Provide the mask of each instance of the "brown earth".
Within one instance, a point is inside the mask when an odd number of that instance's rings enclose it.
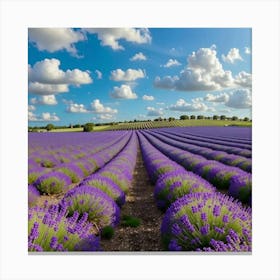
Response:
[[[115,230],[115,234],[110,240],[102,239],[101,241],[101,245],[104,251],[160,251],[162,250],[160,234],[160,227],[163,216],[163,213],[157,209],[155,201],[153,197],[153,191],[154,187],[150,181],[146,170],[143,161],[140,149],[138,149],[137,159],[132,186],[126,197],[126,201],[121,210],[121,216],[128,215],[138,218],[142,221],[138,227],[127,227],[120,224]]]

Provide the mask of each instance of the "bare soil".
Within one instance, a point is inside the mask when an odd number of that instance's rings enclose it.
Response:
[[[121,224],[115,229],[115,234],[110,240],[102,239],[101,241],[101,245],[104,251],[159,251],[163,251],[161,244],[160,229],[163,213],[157,209],[153,194],[154,187],[150,181],[146,170],[143,161],[140,149],[138,147],[136,166],[134,172],[134,177],[131,188],[126,197],[126,201],[121,210],[121,216],[128,215],[138,218],[142,221],[138,227],[128,227]]]

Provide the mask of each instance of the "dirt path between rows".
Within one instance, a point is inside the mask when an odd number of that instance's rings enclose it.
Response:
[[[160,227],[163,216],[163,213],[157,209],[153,196],[153,191],[154,187],[150,181],[146,170],[143,161],[140,149],[138,146],[137,159],[132,186],[126,197],[126,201],[121,210],[121,216],[128,215],[139,218],[141,222],[140,226],[136,227],[126,227],[120,224],[115,230],[114,236],[109,240],[101,240],[101,245],[104,251],[160,251],[162,250],[160,234]]]

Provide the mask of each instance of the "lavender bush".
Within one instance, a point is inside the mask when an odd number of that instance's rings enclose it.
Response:
[[[158,207],[164,210],[168,208],[172,202],[185,195],[190,193],[207,192],[213,193],[217,190],[209,183],[205,180],[198,176],[193,173],[184,171],[185,172],[181,172],[175,171],[167,173],[158,179],[155,186],[154,195],[157,202]]]
[[[63,173],[58,171],[54,171],[56,172],[51,172],[44,174],[37,179],[34,183],[34,185],[41,193],[46,194],[57,194],[63,192],[66,188],[66,187],[72,183],[72,181],[70,177]]]
[[[98,228],[102,228],[109,225],[115,226],[119,223],[120,215],[120,210],[118,206],[112,198],[98,188],[91,186],[83,185],[75,188],[67,192],[62,200],[63,205],[65,203],[69,206],[68,211],[71,216],[76,210],[79,214],[88,213],[88,219],[95,224]]]
[[[250,208],[244,208],[240,203],[236,202],[231,198],[225,195],[218,193],[192,193],[177,200],[172,204],[165,214],[161,227],[162,238],[165,249],[179,251],[244,251],[251,251],[252,217]]]

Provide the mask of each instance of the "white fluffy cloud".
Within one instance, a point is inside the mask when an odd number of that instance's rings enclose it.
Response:
[[[84,34],[80,31],[75,31],[70,28],[29,28],[28,33],[29,41],[33,42],[38,49],[38,50],[43,51],[45,50],[52,53],[61,50],[65,49],[70,53],[77,56],[77,51],[74,45],[77,42],[85,40]]]
[[[28,105],[28,111],[35,111],[36,109],[37,108],[33,105]]]
[[[140,78],[144,78],[145,77],[145,73],[143,70],[139,69],[138,70],[134,69],[128,69],[125,71],[124,71],[120,69],[116,69],[116,70],[111,71],[111,74],[110,79],[116,81],[125,81],[129,82],[130,81],[134,81]]]
[[[106,107],[102,104],[101,103],[99,99],[95,99],[90,105],[91,106],[91,110],[93,113],[102,114],[116,114],[118,111],[115,109],[109,108],[111,107]]]
[[[114,119],[114,115],[110,114],[100,114],[97,118],[97,119],[102,120],[110,120]]]
[[[72,113],[89,113],[89,110],[86,108],[84,104],[70,103],[72,104],[69,104],[66,110],[67,112]]]
[[[89,74],[89,71],[82,71],[78,69],[69,70],[63,71],[59,68],[61,62],[57,59],[44,59],[44,60],[36,62],[33,67],[28,66],[29,92],[42,95],[51,95],[64,92],[69,92],[68,85],[73,85],[78,86],[82,84],[89,84],[93,82]]]
[[[28,120],[31,121],[41,122],[48,121],[52,121],[52,122],[56,121],[60,121],[59,117],[55,114],[57,113],[52,113],[52,114],[48,112],[42,113],[41,115],[37,115],[30,111],[28,113]]]
[[[207,111],[209,108],[203,103],[198,100],[192,100],[192,103],[188,103],[183,99],[179,99],[176,103],[176,104],[169,106],[168,109],[172,111],[188,112],[201,111]]]
[[[147,115],[148,116],[161,116],[165,113],[164,112],[162,108],[157,109],[153,107],[148,107],[146,108],[148,112]]]
[[[67,92],[69,91],[68,85],[64,84],[57,84],[59,85],[53,84],[44,84],[36,82],[30,82],[28,88],[29,92],[40,95],[50,95]]]
[[[69,69],[64,72],[63,70],[59,69],[60,63],[59,59],[52,59],[45,59],[41,61],[36,62],[32,68],[29,64],[28,71],[28,78],[30,82],[37,82],[45,84],[72,84],[76,85],[85,84],[89,84],[93,82],[89,74],[89,71],[82,71],[78,69],[70,70]]]
[[[186,68],[181,72],[179,76],[167,76],[161,79],[160,77],[156,77],[154,84],[157,87],[167,89],[171,89],[183,91],[190,91],[213,90],[220,90],[220,89],[234,86],[234,80],[230,71],[225,71],[222,66],[217,57],[217,53],[214,47],[209,48],[200,48],[197,52],[193,52],[188,58],[188,64]]]
[[[130,58],[130,61],[136,61],[147,60],[147,57],[141,52],[138,53],[134,55],[134,56]]]
[[[96,76],[97,74],[97,79],[102,79],[102,72],[98,70],[95,70]]]
[[[154,99],[154,97],[153,96],[145,95],[142,97],[143,100],[148,101],[153,101]]]
[[[243,60],[239,52],[239,49],[235,48],[234,48],[230,49],[230,50],[226,56],[224,55],[222,55],[223,62],[224,60],[225,62],[233,64],[236,60],[241,60],[241,61]]]
[[[231,71],[224,70],[222,65],[217,57],[217,53],[215,47],[213,46],[210,48],[202,48],[188,56],[188,62],[187,66],[179,75],[171,76],[166,76],[162,78],[156,77],[154,81],[154,86],[159,88],[183,91],[207,91],[221,90],[226,88],[245,87],[251,87],[251,74],[247,73],[243,71],[234,77],[232,75]]]
[[[237,89],[227,93],[222,93],[214,95],[212,94],[207,94],[204,99],[204,101],[221,103],[228,107],[230,107],[238,109],[242,109],[251,108],[252,104],[252,100],[251,91],[252,90],[244,88],[246,89]]]
[[[84,113],[103,114],[108,114],[112,115],[117,113],[118,111],[118,110],[110,108],[111,107],[106,107],[101,103],[99,99],[96,99],[92,101],[89,106],[85,106],[84,104],[80,104],[74,103],[71,101],[64,102],[67,104],[67,108],[66,111],[70,113]]]
[[[37,98],[32,98],[31,101],[32,104],[49,105],[56,105],[57,103],[57,101],[55,95],[44,95]]]
[[[101,40],[101,45],[110,47],[114,50],[124,50],[124,47],[119,44],[119,40],[126,40],[126,41],[135,43],[139,44],[150,43],[152,39],[152,38],[148,29],[144,28],[137,29],[135,28],[86,28],[85,31],[90,33],[93,34],[97,34],[98,39]]]
[[[128,85],[122,85],[119,87],[114,87],[114,89],[112,93],[111,92],[111,97],[119,99],[135,99],[137,98],[137,94],[133,92],[132,91],[131,87]]]
[[[178,66],[182,64],[175,59],[169,59],[165,65],[162,67],[168,68],[174,66]]]
[[[252,84],[252,76],[251,74],[244,71],[242,71],[237,75],[235,77],[235,84],[241,87],[247,88],[251,88]]]
[[[249,47],[245,47],[244,50],[245,54],[251,54],[251,49]]]
[[[233,91],[229,94],[229,98],[227,102],[225,104],[226,106],[234,108],[241,109],[251,108],[252,104],[252,100],[251,91],[248,89],[238,89],[234,91]]]
[[[228,101],[229,99],[229,95],[226,93],[222,93],[214,95],[209,93],[210,94],[207,94],[204,98],[205,101],[211,102],[215,102],[220,103],[220,102],[224,103]]]

